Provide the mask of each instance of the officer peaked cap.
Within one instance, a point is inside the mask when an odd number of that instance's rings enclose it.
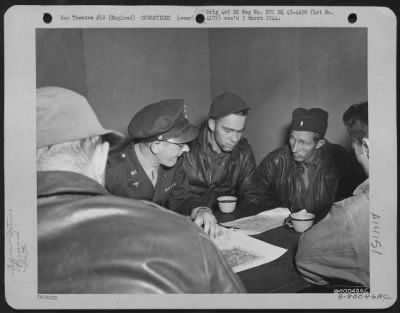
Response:
[[[128,133],[134,141],[148,141],[148,142],[157,140],[164,141],[169,141],[175,143],[186,143],[191,141],[198,136],[198,128],[188,122],[186,107],[183,99],[168,99],[153,103],[148,105],[134,115],[128,126]]]

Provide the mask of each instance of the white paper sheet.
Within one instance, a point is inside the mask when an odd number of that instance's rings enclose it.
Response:
[[[238,228],[237,230],[247,235],[255,235],[280,226],[284,225],[284,220],[288,217],[290,213],[289,209],[285,208],[276,208],[276,209],[264,211],[256,215],[251,216],[247,217],[224,223],[220,224],[227,227],[233,227]]]
[[[234,230],[228,229],[223,229],[223,235],[213,240],[222,253],[228,263],[232,268],[235,273],[242,271],[264,264],[268,263],[282,256],[287,250],[283,248],[276,246],[248,236]]]

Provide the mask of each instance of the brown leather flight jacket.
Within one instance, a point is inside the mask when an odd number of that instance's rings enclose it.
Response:
[[[256,168],[256,162],[251,148],[246,139],[242,138],[232,152],[226,153],[218,159],[218,164],[213,163],[211,156],[214,153],[210,146],[211,144],[208,139],[208,133],[207,122],[200,129],[200,133],[198,137],[189,144],[190,151],[184,154],[184,166],[190,185],[190,192],[201,198],[204,205],[214,209],[216,208],[216,198],[225,195],[233,195],[239,197],[238,208],[240,210],[257,211],[260,206],[260,194],[256,188],[255,176]]]
[[[131,293],[237,293],[245,291],[237,275],[233,273],[221,254],[205,233],[184,217],[147,201],[133,200],[110,195],[100,184],[89,178],[76,173],[59,171],[37,172],[38,194],[38,293],[78,294]]]
[[[321,219],[329,210],[334,202],[350,196],[355,187],[359,182],[355,174],[355,164],[350,155],[342,146],[328,142],[323,146],[317,150],[313,161],[309,165],[313,173],[308,186],[308,191],[300,191],[303,185],[301,176],[302,172],[302,168],[293,160],[290,149],[288,145],[283,146],[269,153],[260,163],[257,169],[257,177],[259,181],[259,186],[262,190],[263,198],[263,206],[265,210],[272,209],[278,207],[286,207],[291,209],[291,211],[298,211],[304,209],[317,215],[317,220]]]

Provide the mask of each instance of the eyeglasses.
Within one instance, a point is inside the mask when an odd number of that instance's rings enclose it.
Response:
[[[175,145],[179,146],[180,149],[183,149],[184,148],[186,144],[178,143],[176,143],[166,140],[165,141],[171,144],[175,144]]]

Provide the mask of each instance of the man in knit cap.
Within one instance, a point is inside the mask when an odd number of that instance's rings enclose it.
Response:
[[[259,209],[260,199],[255,182],[255,176],[256,164],[252,149],[243,135],[246,125],[249,108],[243,99],[234,93],[223,93],[215,98],[210,107],[208,120],[201,126],[199,136],[190,143],[190,152],[184,156],[184,166],[188,176],[192,194],[200,197],[204,206],[216,209],[216,197],[230,195],[238,197],[237,213],[246,215],[255,213]]]
[[[290,130],[289,143],[269,153],[261,162],[258,167],[257,172],[263,195],[263,209],[272,209],[278,207],[288,207],[292,213],[304,209],[316,215],[317,221],[325,215],[334,201],[341,199],[351,194],[353,186],[347,186],[345,178],[349,170],[349,155],[343,147],[329,142],[324,137],[327,129],[328,121],[328,113],[320,108],[298,108],[293,111]]]

